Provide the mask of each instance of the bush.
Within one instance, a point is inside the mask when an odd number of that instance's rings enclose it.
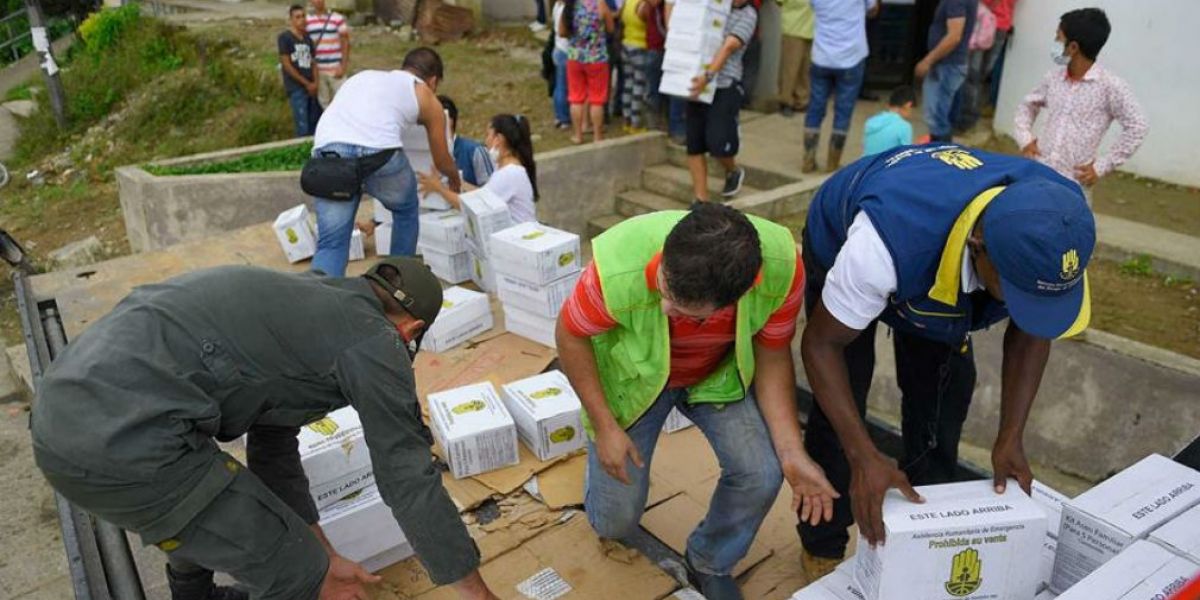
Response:
[[[134,26],[141,20],[140,9],[138,3],[131,3],[116,9],[101,10],[94,13],[82,22],[78,29],[79,36],[87,52],[94,54],[100,53],[114,46],[120,38],[123,32]]]
[[[159,176],[252,172],[286,171],[299,170],[311,155],[313,143],[308,142],[291,146],[266,150],[240,157],[233,160],[202,164],[161,167],[163,166],[146,165],[142,167],[152,174]]]

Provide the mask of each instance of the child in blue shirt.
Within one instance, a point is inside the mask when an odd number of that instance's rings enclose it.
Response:
[[[865,124],[864,145],[864,156],[881,153],[896,147],[913,144],[913,126],[908,122],[915,103],[915,90],[910,86],[900,86],[890,96],[887,109],[871,117]]]

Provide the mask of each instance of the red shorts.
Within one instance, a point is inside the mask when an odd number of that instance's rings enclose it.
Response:
[[[569,59],[567,66],[568,94],[568,102],[573,105],[586,104],[600,106],[607,104],[610,72],[608,63],[583,63]]]

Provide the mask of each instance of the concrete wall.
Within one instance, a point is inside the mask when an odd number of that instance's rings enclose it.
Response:
[[[281,212],[299,203],[310,202],[299,186],[298,172],[251,173],[173,176],[157,177],[138,166],[128,166],[117,169],[116,173],[122,210],[131,247],[136,253],[159,249],[182,242],[199,239],[252,224],[271,221]],[[173,159],[156,163],[163,166],[211,162],[231,159],[265,149],[298,144],[305,140],[279,142]]]
[[[1192,143],[1200,134],[1200,114],[1195,109],[1195,99],[1200,96],[1200,74],[1191,57],[1200,52],[1200,36],[1195,35],[1195,25],[1200,22],[1200,3],[1193,0],[1160,0],[1150,3],[1121,0],[1027,0],[1016,4],[1014,26],[1017,33],[1007,55],[995,121],[996,130],[1011,135],[1016,105],[1053,66],[1049,52],[1061,14],[1076,8],[1093,6],[1103,8],[1113,26],[1113,31],[1099,58],[1100,63],[1120,76],[1128,83],[1148,116],[1150,131],[1143,146],[1122,169],[1138,174],[1188,185],[1200,185],[1200,171]],[[1111,131],[1105,146],[1115,137]],[[1114,122],[1113,130],[1120,130]]]
[[[255,224],[273,221],[279,213],[301,202],[311,204],[311,199],[300,190],[298,172],[255,173],[156,177],[138,166],[117,168],[117,178],[128,239],[134,252],[154,250]],[[638,175],[645,166],[667,161],[665,138],[659,133],[648,133],[536,155],[541,200],[537,207],[540,220],[548,224],[582,234],[586,232],[589,219],[612,212],[614,195],[641,184]],[[265,149],[296,144],[304,140],[280,142],[186,157],[155,163],[161,165],[192,164],[226,160]]]
[[[501,21],[532,21],[536,16],[536,7],[533,0],[483,0],[483,12],[486,19]],[[549,9],[552,4],[553,0],[543,0],[547,7],[547,15],[549,15]]]
[[[1027,426],[1025,444],[1029,459],[1095,482],[1151,453],[1174,455],[1196,436],[1196,427],[1200,420],[1200,407],[1196,390],[1200,389],[1200,361],[1097,331],[1089,331],[1079,339],[1055,343]],[[978,380],[962,441],[989,450],[994,442],[1000,418],[1001,371],[1003,324],[974,336]],[[896,381],[892,340],[886,327],[880,327],[876,338],[877,364],[869,400],[869,409],[894,422],[899,422],[901,399]],[[798,365],[797,371],[803,379],[803,367]]]

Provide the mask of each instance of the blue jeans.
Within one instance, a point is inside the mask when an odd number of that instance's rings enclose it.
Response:
[[[556,123],[571,123],[571,119],[568,98],[568,87],[566,71],[568,58],[566,52],[556,49],[552,53],[553,63],[555,67],[556,75],[553,97],[553,104]]]
[[[365,179],[364,190],[391,210],[393,216],[390,255],[415,256],[419,227],[419,203],[416,177],[404,152],[398,150],[385,165]],[[344,276],[348,259],[349,245],[361,194],[357,194],[345,202],[315,197],[318,230],[317,250],[312,262],[312,269],[336,277]],[[314,156],[323,151],[335,152],[341,157],[360,157],[374,153],[380,150],[351,144],[331,143],[313,151]]]
[[[648,108],[656,114],[661,114],[662,108],[662,96],[659,92],[663,71],[662,70],[664,55],[664,51],[660,49],[646,49],[648,57],[646,68],[647,94],[646,99]]]
[[[693,566],[702,573],[727,576],[747,552],[761,524],[778,494],[783,476],[770,436],[752,393],[741,401],[723,405],[701,404],[688,406],[686,389],[666,389],[648,411],[626,431],[642,456],[645,466],[639,469],[629,460],[625,466],[633,484],[626,485],[610,477],[600,465],[595,444],[589,440],[585,495],[585,510],[590,523],[600,537],[620,540],[627,538],[637,529],[645,508],[650,482],[650,467],[657,439],[672,407],[677,407],[698,426],[714,449],[721,467],[721,475],[706,516],[689,537],[687,551]]]
[[[950,120],[950,113],[955,96],[967,77],[967,67],[965,63],[950,64],[942,62],[931,68],[923,83],[922,92],[923,113],[930,132],[931,138],[935,141],[949,141],[952,133],[952,124]]]
[[[810,68],[810,100],[805,119],[806,131],[819,131],[825,118],[828,100],[832,94],[834,101],[834,114],[833,133],[845,135],[849,130],[856,102],[864,79],[866,58],[854,66],[846,69],[833,69],[814,64]]]
[[[296,137],[303,137],[313,135],[318,121],[323,111],[316,97],[308,94],[306,90],[300,89],[288,92],[288,99],[294,122],[294,129]]]
[[[668,127],[669,135],[682,137],[686,135],[687,130],[686,121],[686,112],[687,100],[676,96],[670,96],[669,105]]]

